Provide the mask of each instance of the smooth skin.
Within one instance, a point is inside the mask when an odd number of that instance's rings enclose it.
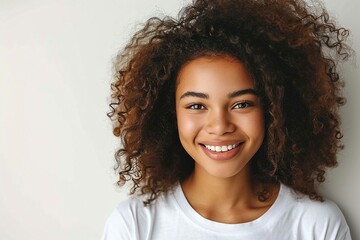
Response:
[[[182,145],[195,162],[195,167],[192,175],[181,183],[182,188],[187,199],[194,210],[204,217],[211,220],[224,223],[240,223],[247,222],[257,219],[271,207],[277,196],[278,186],[275,187],[275,193],[266,203],[258,200],[257,193],[259,186],[251,181],[249,163],[264,141],[265,127],[263,110],[259,99],[256,93],[253,81],[245,66],[239,61],[229,56],[215,56],[213,57],[202,57],[192,60],[184,65],[178,74],[176,92],[176,112],[179,137]]]

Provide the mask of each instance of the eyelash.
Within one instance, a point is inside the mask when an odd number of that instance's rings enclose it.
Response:
[[[254,106],[254,103],[249,101],[244,101],[242,102],[236,103],[233,108],[234,109],[241,109],[249,107]],[[239,108],[235,107],[238,106],[240,105],[243,107],[237,107]]]
[[[193,104],[191,105],[190,105],[186,108],[193,110],[203,110],[206,108],[201,104]]]
[[[244,101],[242,102],[237,103],[231,108],[234,109],[243,109],[249,107],[254,106],[254,103],[249,101]],[[205,110],[205,107],[201,104],[192,104],[186,107],[187,109],[196,110]],[[240,107],[237,107],[238,106]]]

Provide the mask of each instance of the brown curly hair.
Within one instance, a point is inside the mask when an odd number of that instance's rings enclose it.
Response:
[[[181,145],[179,140],[175,112],[175,96],[176,80],[179,70],[186,62],[202,56],[227,55],[236,58],[245,65],[255,81],[256,90],[264,108],[266,130],[264,143],[252,160],[251,165],[253,178],[264,185],[279,181],[299,192],[305,193],[313,199],[322,200],[321,196],[315,191],[316,184],[324,181],[325,169],[337,165],[336,157],[338,150],[342,148],[338,107],[344,104],[345,100],[341,95],[343,83],[339,76],[337,65],[341,61],[349,58],[351,50],[345,43],[349,34],[348,30],[336,26],[320,3],[310,6],[301,0],[195,0],[192,4],[182,9],[177,19],[169,17],[149,19],[117,56],[115,63],[116,76],[112,85],[111,111],[107,114],[114,122],[113,134],[121,139],[121,146],[115,155],[117,162],[115,169],[119,174],[118,184],[132,183],[131,193],[149,194],[146,203],[150,203],[161,193],[167,191],[178,182],[189,176],[194,169],[194,162]],[[265,199],[269,192],[265,189],[259,193],[259,199]]]

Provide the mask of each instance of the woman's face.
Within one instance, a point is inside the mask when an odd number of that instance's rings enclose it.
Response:
[[[228,56],[219,56],[215,57],[201,57],[184,64],[178,75],[176,93],[176,112],[179,137],[182,145],[195,162],[195,174],[205,174],[220,178],[227,178],[235,176],[247,168],[247,164],[261,146],[264,138],[264,117],[262,108],[254,87],[254,83],[244,65],[237,60]]]

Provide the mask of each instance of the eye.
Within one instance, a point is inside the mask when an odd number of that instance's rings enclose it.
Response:
[[[245,102],[241,102],[234,105],[233,109],[241,109],[246,108],[251,106],[255,106],[254,105],[253,103],[248,101],[243,101]]]
[[[205,108],[203,105],[199,104],[194,104],[187,106],[188,109],[197,110],[204,110]]]

